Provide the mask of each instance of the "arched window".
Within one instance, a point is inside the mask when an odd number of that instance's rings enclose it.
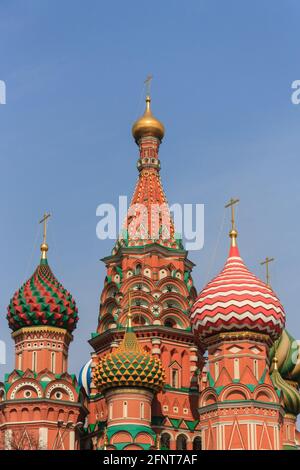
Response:
[[[55,373],[55,352],[51,352],[51,372]]]
[[[164,450],[169,450],[170,448],[170,435],[167,433],[163,433],[161,436],[161,449]]]
[[[37,368],[37,352],[35,351],[33,351],[32,356],[32,370],[35,372]]]
[[[114,404],[110,403],[109,408],[109,419],[112,419],[113,415],[113,405]]]
[[[141,325],[145,325],[146,323],[146,322],[145,318],[140,315],[135,315],[132,320],[133,326]]]
[[[136,275],[140,275],[141,274],[141,270],[142,268],[140,264],[137,264],[135,269],[135,273]]]
[[[144,404],[142,401],[140,404],[140,418],[143,419],[144,419]]]
[[[202,443],[201,438],[202,437],[198,436],[193,440],[193,450],[197,451],[198,450],[202,450]]]
[[[168,318],[168,319],[165,320],[164,325],[165,326],[171,328],[175,328],[176,326],[176,324],[174,320]]]
[[[175,388],[179,388],[179,371],[176,369],[172,369],[171,374],[171,386]]]
[[[185,435],[181,434],[177,437],[176,444],[176,450],[187,450],[187,437]]]
[[[127,401],[124,401],[123,404],[123,416],[125,419],[128,415],[128,405]]]

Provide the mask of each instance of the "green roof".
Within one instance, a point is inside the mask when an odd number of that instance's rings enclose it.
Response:
[[[149,427],[144,425],[125,424],[127,425],[115,425],[109,426],[107,430],[107,434],[109,439],[115,434],[120,431],[127,432],[131,435],[134,440],[140,432],[144,432],[147,433],[153,437],[154,439],[156,436],[155,432]]]

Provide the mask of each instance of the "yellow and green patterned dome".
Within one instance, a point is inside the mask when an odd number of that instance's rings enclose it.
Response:
[[[117,350],[104,356],[94,370],[93,379],[95,384],[101,392],[105,391],[111,388],[122,387],[140,387],[149,389],[155,392],[162,390],[165,380],[165,374],[160,360],[143,350],[139,344],[135,333],[131,325],[131,320],[129,317],[129,323],[122,342]]]

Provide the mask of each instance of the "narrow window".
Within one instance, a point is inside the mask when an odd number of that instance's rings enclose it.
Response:
[[[177,388],[178,388],[178,370],[174,369],[172,369],[172,384],[171,382],[172,387]]]
[[[143,419],[144,419],[144,404],[142,401],[140,404],[140,418]]]
[[[32,356],[32,370],[35,372],[37,368],[37,352],[35,351],[33,351]]]
[[[109,419],[112,419],[113,415],[113,405],[114,404],[110,403],[109,408]]]
[[[128,406],[127,401],[124,401],[123,404],[123,417],[126,418],[128,414]]]
[[[255,378],[257,379],[259,378],[258,375],[258,363],[257,359],[254,359],[253,362],[253,370]]]
[[[54,374],[55,372],[55,352],[51,352],[51,370]]]
[[[18,357],[18,369],[21,370],[22,370],[22,354],[19,354]]]
[[[237,358],[235,358],[234,361],[234,379],[238,380],[240,377],[239,363],[239,359]]]
[[[217,380],[219,375],[219,362],[215,362],[215,380]]]

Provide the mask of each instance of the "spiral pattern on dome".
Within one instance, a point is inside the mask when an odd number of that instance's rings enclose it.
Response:
[[[292,380],[298,382],[300,385],[300,347],[298,343],[290,334],[286,329],[284,329],[279,339],[275,341],[269,352],[269,356],[271,364],[276,352],[276,356],[278,360],[278,369],[281,375],[285,379]]]
[[[215,278],[202,290],[191,311],[191,320],[194,332],[202,339],[221,332],[250,331],[269,335],[274,340],[278,338],[285,324],[285,315],[283,307],[271,288],[260,280],[248,270],[243,261],[236,246],[231,246],[228,259],[221,273]]]
[[[79,386],[83,387],[88,397],[90,395],[91,387],[92,373],[91,368],[92,360],[90,359],[81,369],[79,373],[78,380],[78,382]]]
[[[65,329],[71,332],[75,329],[78,319],[78,311],[75,301],[71,295],[56,278],[49,267],[47,260],[41,260],[40,264],[37,268],[34,273],[13,296],[8,307],[7,316],[9,326],[14,332],[22,327],[37,326],[51,326]]]
[[[271,374],[271,378],[275,388],[276,388],[282,392],[285,412],[297,416],[300,412],[300,396],[299,392],[296,387],[284,380],[279,372],[276,367]]]

